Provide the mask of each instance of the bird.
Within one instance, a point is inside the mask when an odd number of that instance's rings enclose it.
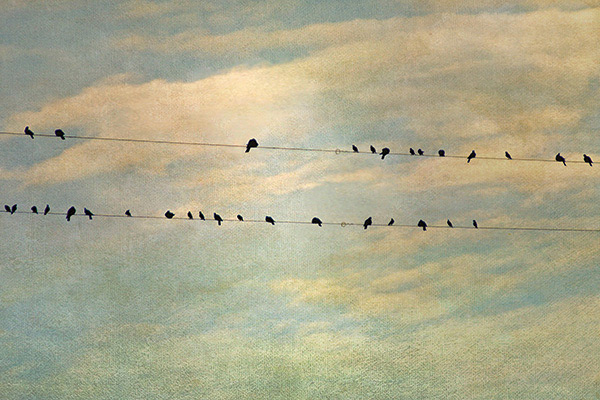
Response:
[[[320,227],[322,227],[322,222],[319,218],[315,217],[311,220],[312,225],[313,224],[317,224]]]
[[[590,156],[589,156],[585,154],[583,154],[583,158],[584,162],[588,163],[591,167],[593,163],[593,162]]]
[[[441,157],[445,157],[445,150],[441,149],[438,151],[438,155]]]
[[[50,208],[49,205],[46,205],[45,209],[44,210],[44,215],[46,215],[50,212]]]
[[[238,220],[243,222],[244,220],[242,216],[238,214],[237,217]]]
[[[6,212],[11,213],[11,209],[9,205],[5,205],[4,207]]]
[[[213,214],[215,220],[217,221],[219,226],[220,226],[223,221],[222,217],[219,214],[215,213],[214,212],[214,216]]]
[[[34,132],[28,128],[30,127],[28,126],[26,126],[24,130],[24,132],[25,134],[30,136],[32,140],[33,138],[34,140]]]
[[[126,209],[125,215],[128,217],[132,217],[132,215],[129,209],[127,211]]]
[[[164,215],[167,219],[171,219],[176,215],[173,213],[169,210],[167,210]]]
[[[75,215],[76,211],[75,206],[74,208],[73,206],[69,208],[66,215],[66,219],[69,223],[71,217],[74,215]]]
[[[269,216],[267,216],[266,215],[265,220],[268,223],[272,223],[270,224],[275,225],[275,222],[273,218]]]
[[[477,229],[478,229],[478,225],[476,220],[473,220],[473,226]]]
[[[205,218],[204,214],[200,211],[199,212],[199,217],[201,220],[205,220]]]
[[[447,225],[451,228],[453,228],[453,226],[452,222],[448,219],[447,221]]]
[[[512,158],[510,154],[506,151],[505,152],[505,157],[510,160],[512,160]]]
[[[356,153],[360,152],[359,151],[358,148],[354,145],[352,145],[352,150]]]
[[[415,152],[413,148],[410,148],[409,151],[410,155],[415,155]]]
[[[258,147],[258,143],[256,139],[253,138],[249,140],[246,146],[246,148],[245,152],[247,153],[249,152],[251,148],[256,148]]]
[[[32,213],[37,214],[38,214],[38,211],[36,206],[32,206],[31,209]]]
[[[86,208],[84,208],[84,214],[88,216],[91,221],[92,219],[94,214]]]
[[[566,161],[564,157],[559,153],[555,156],[555,160],[558,162],[562,162],[566,167]]]
[[[17,204],[14,204],[11,208],[11,214],[14,214],[16,212],[17,208]]]
[[[470,163],[471,159],[475,158],[476,157],[476,153],[475,150],[472,150],[472,152],[470,154],[467,158],[467,163]]]
[[[417,151],[420,156],[423,156],[424,155],[424,151],[422,149],[418,149],[418,151]]]
[[[189,219],[191,219],[192,221],[193,217],[193,216],[191,212],[192,211],[188,211],[187,215]]]
[[[58,130],[55,130],[55,134],[56,136],[62,138],[60,139],[65,140],[65,136],[64,138],[65,133],[60,129],[56,129]]]
[[[388,155],[390,153],[390,149],[386,147],[387,148],[383,148],[380,154],[382,159],[383,160],[387,154]]]
[[[391,218],[388,224],[388,226],[392,226],[395,222],[396,221],[392,218]]]
[[[378,152],[376,150],[371,144],[370,148],[371,152],[375,154],[376,153]]]
[[[372,218],[370,217],[368,217],[364,222],[363,226],[365,230],[369,227],[368,226],[372,225]]]
[[[426,231],[427,225],[425,221],[421,220],[420,219],[417,225],[418,227],[422,227],[423,231]]]

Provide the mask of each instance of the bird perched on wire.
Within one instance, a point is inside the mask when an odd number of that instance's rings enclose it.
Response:
[[[585,154],[583,154],[583,158],[584,162],[588,163],[591,167],[593,163],[593,162],[590,156],[589,156]]]
[[[558,162],[562,162],[565,167],[566,165],[566,161],[564,157],[559,153],[555,156],[555,160]]]
[[[388,226],[392,226],[395,222],[396,221],[392,218],[391,218],[388,224]]]
[[[266,222],[271,224],[274,225],[275,225],[275,222],[273,218],[269,216],[266,216],[265,219]]]
[[[451,228],[453,228],[453,226],[452,222],[448,219],[447,221],[447,225]]]
[[[238,214],[237,217],[238,220],[242,222],[244,221],[243,217],[242,216]]]
[[[55,129],[55,134],[56,136],[62,138],[60,139],[65,140],[65,134],[61,129],[57,129],[56,131]]]
[[[31,209],[32,213],[37,214],[38,214],[38,211],[36,206],[32,206]]]
[[[30,139],[34,139],[34,132],[28,128],[30,127],[28,126],[26,126],[24,130],[24,133],[29,136],[32,138]]]
[[[478,225],[476,220],[473,220],[473,225],[475,229],[478,229]]]
[[[417,226],[422,228],[424,232],[425,230],[426,232],[427,225],[425,221],[421,220],[420,219],[417,225]]]
[[[365,230],[369,227],[368,226],[372,225],[372,218],[370,217],[368,217],[364,222],[363,226]]]
[[[132,215],[129,209],[127,211],[126,209],[125,215],[128,217],[132,217]]]
[[[357,153],[359,152],[358,148],[354,145],[352,145],[352,148],[353,152]]]
[[[17,208],[17,204],[14,204],[11,208],[11,214],[14,214],[16,212]]]
[[[441,157],[445,157],[445,150],[441,149],[438,151],[438,155]]]
[[[69,223],[71,217],[75,215],[76,214],[76,210],[73,206],[69,208],[66,215],[66,219]]]
[[[418,151],[417,151],[420,156],[423,156],[424,155],[424,151],[422,149],[418,149]]]
[[[204,214],[200,211],[199,212],[199,217],[201,220],[205,220],[205,218]]]
[[[213,216],[216,221],[217,221],[219,226],[222,224],[223,220],[221,216],[219,214],[215,213],[214,212]]]
[[[506,151],[505,152],[505,157],[510,160],[512,160],[512,158],[510,154]]]
[[[256,148],[258,147],[258,143],[256,139],[253,138],[249,140],[246,146],[246,148],[245,152],[247,153],[249,152],[251,148]]]
[[[380,154],[382,159],[383,160],[387,154],[388,155],[390,153],[390,149],[386,147],[387,148],[383,148]]]
[[[193,216],[191,212],[192,211],[188,211],[187,215],[188,219],[193,220]]]
[[[171,219],[176,215],[173,213],[169,210],[167,210],[164,215],[167,219]]]
[[[374,149],[374,145],[373,147],[371,144],[370,149],[373,154],[376,154],[377,152],[375,148]]]
[[[4,206],[5,212],[10,213],[11,213],[11,207],[8,205],[6,205]]]
[[[476,157],[476,153],[475,150],[472,150],[472,151],[467,158],[467,163],[470,163],[471,160]]]
[[[409,151],[410,155],[414,155],[416,154],[413,148],[410,148]]]
[[[319,218],[315,217],[311,220],[312,225],[313,224],[317,224],[320,227],[322,227],[322,222]]]
[[[89,218],[89,220],[92,220],[93,219],[93,215],[94,215],[91,211],[86,208],[84,208],[84,214],[88,216]]]
[[[49,205],[46,205],[45,210],[44,208],[44,213],[42,214],[46,215],[50,212],[50,208]]]

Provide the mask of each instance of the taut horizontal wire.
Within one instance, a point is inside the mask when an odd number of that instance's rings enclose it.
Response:
[[[572,232],[589,232],[600,233],[600,228],[555,228],[533,227],[512,227],[490,226],[480,226],[476,228],[472,226],[458,226],[450,227],[446,225],[428,225],[426,229],[448,229],[491,230],[514,231]],[[94,214],[92,218],[113,218],[136,219],[155,219],[168,221],[170,220],[163,216],[147,215],[133,215],[130,217],[123,214]],[[409,228],[421,230],[422,228],[417,226],[417,224],[397,224],[391,225],[374,223],[368,227],[401,228]],[[248,223],[256,223],[269,224],[265,220],[247,219],[243,221],[233,218],[223,218],[223,222],[232,222],[241,224]],[[347,227],[345,226],[352,226],[363,227],[363,223],[349,222],[324,222],[323,220],[322,225]],[[315,225],[309,221],[275,220],[275,224]],[[187,217],[175,217],[171,220],[184,220],[192,222],[199,222],[216,223],[216,220],[209,218],[203,220],[199,218],[190,219]],[[16,211],[15,214],[28,214],[39,217],[43,217],[45,215],[24,211]],[[48,215],[65,217],[67,213],[49,212]],[[82,213],[76,213],[73,217],[81,217],[88,218],[88,216]],[[3,215],[12,215],[7,212],[0,212]]]
[[[246,145],[240,144],[211,143],[201,142],[174,141],[164,140],[124,138],[116,138],[92,136],[65,135],[63,136],[68,139],[91,140],[155,144],[196,146],[215,147],[246,148]],[[251,150],[262,149],[270,150],[293,151],[316,152],[343,154],[380,156],[376,153],[366,152],[357,153],[351,150],[312,148],[269,146],[260,146]],[[558,161],[552,159],[530,158],[521,158],[513,157],[511,160],[504,157],[480,156],[478,155],[475,160],[517,161],[534,162],[549,162],[554,163]],[[446,155],[442,157],[434,154],[426,154],[419,156],[401,152],[391,152],[387,155],[396,156],[427,157],[467,159],[467,155]],[[26,137],[25,133],[11,132],[0,132],[0,135],[22,136]],[[42,137],[60,139],[52,134],[40,134],[36,133],[34,137]],[[586,164],[583,160],[567,160],[567,163]]]

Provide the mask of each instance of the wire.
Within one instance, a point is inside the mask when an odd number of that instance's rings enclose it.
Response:
[[[589,232],[600,233],[600,229],[588,228],[555,228],[533,227],[512,227],[490,226],[480,226],[476,228],[472,226],[456,226],[450,227],[446,225],[428,225],[426,229],[459,229],[482,230],[521,231],[558,232]],[[163,216],[145,215],[137,215],[127,216],[123,214],[93,214],[93,218],[113,218],[136,219],[149,219],[170,220]],[[373,223],[370,227],[403,228],[423,229],[415,224],[395,224],[393,225]],[[268,224],[265,220],[249,219],[240,220],[231,218],[223,218],[223,222],[233,222],[242,224],[247,223],[257,223]],[[347,227],[345,226],[356,226],[363,227],[363,223],[347,222],[321,222],[322,225]],[[280,220],[276,220],[274,224],[313,225],[317,225],[309,221]],[[184,220],[192,222],[217,222],[211,218],[203,220],[199,218],[191,219],[187,217],[173,217],[172,220]],[[16,211],[15,214],[26,214],[42,216],[44,215],[25,211]],[[65,217],[67,213],[49,212],[48,215],[59,216]],[[89,218],[86,214],[80,213],[72,215],[75,217],[80,217]],[[7,212],[0,212],[3,215],[11,215]]]
[[[64,135],[65,138],[72,139],[140,143],[193,146],[215,147],[246,148],[247,145],[218,143],[194,142],[144,139],[124,138],[117,138],[94,136]],[[289,151],[320,152],[327,153],[344,154],[363,155],[380,156],[376,153],[364,152],[357,153],[351,150],[312,148],[269,146],[261,146],[254,149],[259,149]],[[477,155],[476,160],[514,161],[521,162],[549,162],[554,163],[558,161],[553,159],[531,158],[514,158],[510,159],[502,157],[481,156]],[[448,155],[442,156],[431,154],[425,154],[421,156],[411,155],[410,153],[396,152],[391,152],[387,155],[394,156],[404,156],[444,158],[467,159],[467,155]],[[23,136],[27,136],[23,133],[13,132],[0,132],[0,135]],[[35,137],[57,138],[56,135],[48,134],[40,134],[36,133]],[[567,163],[582,164],[586,164],[585,161],[572,160]]]

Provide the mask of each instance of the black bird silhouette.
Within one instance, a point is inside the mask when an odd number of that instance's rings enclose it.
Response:
[[[512,158],[510,154],[506,151],[505,152],[505,157],[510,160],[512,160]]]
[[[418,151],[417,151],[420,156],[423,156],[424,155],[424,151],[422,149],[418,149]]]
[[[358,148],[354,145],[352,145],[352,150],[356,153],[360,152],[359,151]]]
[[[66,220],[69,221],[70,221],[70,218],[75,215],[76,211],[75,206],[74,208],[73,206],[69,208],[66,215]]]
[[[130,210],[128,210],[130,209],[126,210],[125,215],[128,217],[132,217]]]
[[[392,226],[395,222],[393,218],[391,218],[388,224],[388,226]]]
[[[473,226],[477,229],[478,229],[478,225],[476,220],[473,220]]]
[[[584,162],[588,163],[591,167],[593,163],[593,162],[590,156],[589,156],[585,154],[583,154],[583,158]]]
[[[29,126],[26,126],[24,130],[24,132],[25,134],[30,136],[32,140],[33,138],[34,140],[34,132],[29,129]]]
[[[6,212],[10,213],[11,211],[11,209],[9,205],[5,205],[4,207],[5,211]]]
[[[188,211],[187,215],[189,219],[193,219],[193,215],[192,215],[191,211]]]
[[[426,231],[427,225],[425,221],[421,220],[419,220],[418,225],[417,223],[418,227],[422,227],[423,231]]]
[[[415,155],[415,152],[413,148],[410,148],[409,151],[410,155]]]
[[[201,220],[205,220],[205,218],[204,214],[200,211],[199,212],[199,216]]]
[[[555,156],[555,160],[558,162],[562,162],[566,167],[566,161],[564,157],[559,153]]]
[[[369,227],[368,226],[372,225],[372,218],[370,217],[368,217],[364,222],[363,226],[365,230]]]
[[[49,205],[46,205],[45,209],[44,210],[44,215],[46,215],[50,212],[50,208]]]
[[[317,224],[320,227],[322,227],[322,222],[319,218],[315,217],[311,220],[312,225],[313,224]]]
[[[59,137],[63,140],[65,140],[65,134],[61,129],[57,129],[56,131],[55,129],[55,134],[58,138]]]
[[[31,209],[32,213],[37,214],[38,214],[38,211],[36,206],[32,206]]]
[[[376,150],[371,144],[370,148],[371,152],[375,154],[376,153],[378,152]]]
[[[222,217],[219,214],[215,213],[214,212],[214,216],[213,214],[215,220],[217,221],[219,226],[220,226],[223,221]]]
[[[167,210],[164,215],[167,219],[171,219],[176,215],[173,213],[169,210]]]
[[[256,139],[253,138],[249,140],[246,146],[246,148],[245,152],[247,153],[249,152],[251,148],[256,148],[258,147],[258,143]]]
[[[10,214],[14,214],[16,212],[17,208],[17,204],[14,204],[12,207],[10,212],[12,213]]]
[[[467,159],[467,163],[470,163],[471,159],[475,158],[476,157],[476,153],[475,150],[472,150],[472,151],[468,157]]]
[[[265,220],[268,223],[272,223],[270,224],[275,225],[275,222],[273,218],[269,216],[267,216],[266,215]]]
[[[237,217],[238,220],[240,221],[244,221],[243,217],[242,216],[238,214]]]
[[[384,157],[390,153],[390,149],[388,148],[383,148],[380,154],[383,161]]]
[[[447,221],[447,225],[452,228],[453,228],[453,226],[452,222],[448,219]]]
[[[438,151],[438,155],[441,157],[445,157],[445,150],[441,149]]]
[[[84,214],[88,216],[91,221],[92,219],[94,214],[86,208],[84,208]]]

